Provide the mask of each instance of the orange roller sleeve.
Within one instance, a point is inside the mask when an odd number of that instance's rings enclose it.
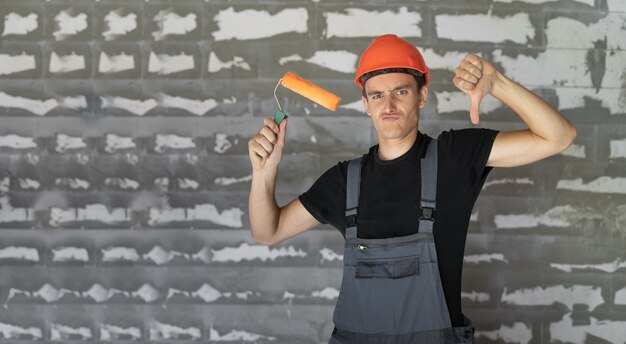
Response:
[[[282,86],[291,90],[334,112],[339,106],[341,99],[340,97],[306,80],[292,73],[288,72],[283,77],[281,83]]]

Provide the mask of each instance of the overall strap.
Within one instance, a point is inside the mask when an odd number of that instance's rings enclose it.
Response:
[[[425,158],[421,158],[421,194],[420,207],[422,213],[419,219],[419,232],[424,233],[433,233],[433,224],[435,220],[433,216],[433,212],[436,207],[437,172],[437,140],[432,138],[428,145]]]
[[[357,214],[359,199],[361,172],[361,165],[362,157],[349,161],[347,174],[346,193],[346,210],[345,215],[347,224],[345,238],[348,239],[352,239],[357,237]]]

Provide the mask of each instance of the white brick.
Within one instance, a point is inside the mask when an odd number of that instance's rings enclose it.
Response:
[[[348,8],[344,9],[340,12],[330,12],[323,14],[326,18],[326,27],[325,38],[340,37],[373,37],[388,33],[395,34],[402,38],[413,37],[420,37],[422,34],[419,25],[422,20],[421,14],[417,12],[408,11],[407,7],[401,7],[396,11],[391,10],[379,11],[370,11],[358,8]]]
[[[137,29],[137,14],[133,13],[128,13],[122,17],[116,10],[111,10],[104,16],[104,20],[105,26],[102,35],[106,41],[114,40],[133,31]]]
[[[35,13],[30,13],[24,16],[20,15],[19,13],[12,12],[4,15],[4,29],[1,36],[12,35],[26,35],[31,32],[37,29],[39,25],[38,22],[38,15]]]
[[[559,286],[527,288],[516,290],[509,294],[506,287],[502,294],[501,301],[509,304],[525,306],[548,306],[557,303],[563,304],[572,311],[574,304],[584,304],[588,305],[591,311],[605,302],[602,295],[602,291],[600,287],[580,285],[569,286],[557,285]]]
[[[0,76],[12,74],[30,70],[34,70],[36,67],[35,55],[29,55],[23,52],[18,55],[0,54]]]
[[[157,41],[159,41],[170,35],[183,36],[196,29],[198,25],[197,20],[197,14],[193,13],[188,13],[183,16],[176,13],[170,8],[160,11],[153,19],[159,28],[157,31],[152,32],[153,38]]]
[[[489,14],[463,15],[455,15],[441,14],[435,16],[435,20],[437,35],[438,39],[449,39],[457,41],[470,41],[479,42],[502,43],[509,41],[520,44],[526,44],[528,40],[535,37],[535,29],[531,22],[528,13],[518,13],[503,17],[496,17]]]
[[[244,40],[266,38],[289,32],[304,33],[308,32],[308,11],[304,8],[296,8],[284,9],[275,14],[270,14],[269,11],[247,9],[237,12],[232,7],[221,11],[213,18],[219,29],[212,33],[214,39],[218,41],[231,39]]]
[[[533,337],[532,334],[532,329],[527,325],[523,323],[517,322],[511,326],[505,325],[500,325],[500,329],[493,331],[476,331],[475,338],[486,337],[493,341],[501,341],[506,343],[510,343],[529,344]]]
[[[569,48],[590,49],[594,48],[594,42],[606,40],[606,49],[617,49],[622,50],[626,49],[626,36],[623,29],[626,25],[626,13],[609,13],[607,16],[601,19],[596,23],[587,24],[570,18],[562,17],[558,17],[548,20],[545,31],[547,39],[547,46],[550,48]]]
[[[85,56],[73,52],[68,55],[59,55],[54,51],[52,51],[50,56],[49,67],[49,72],[54,74],[65,73],[76,71],[84,70],[86,67]]]
[[[602,88],[596,91],[595,89],[591,88],[567,87],[552,87],[556,92],[559,99],[558,109],[561,110],[581,108],[585,106],[586,98],[600,102],[602,107],[606,107],[612,115],[619,114],[626,114],[626,94],[621,88]]]
[[[587,341],[590,335],[601,340],[611,343],[624,343],[626,336],[626,321],[614,320],[616,321],[606,320],[599,320],[591,316],[589,325],[581,324],[574,324],[570,313],[564,315],[561,321],[550,324],[550,336],[551,340],[566,343],[582,343]]]
[[[70,38],[81,32],[86,30],[88,27],[88,16],[84,13],[79,13],[75,15],[72,15],[73,9],[72,8],[60,11],[54,18],[57,30],[53,32],[53,34],[57,40],[62,40]]]
[[[575,191],[582,191],[596,193],[621,194],[626,194],[626,178],[622,177],[616,177],[602,176],[589,182],[585,183],[581,177],[573,180],[559,180],[556,188]]]
[[[194,69],[195,67],[194,55],[188,55],[183,52],[171,55],[169,54],[157,54],[152,51],[149,56],[148,65],[148,73],[155,73],[159,75],[167,75],[185,71]]]
[[[567,86],[592,87],[591,80],[588,74],[586,60],[587,50],[563,50],[549,49],[544,52],[539,53],[536,58],[531,56],[521,55],[514,57],[505,56],[501,50],[494,51],[494,62],[500,62],[504,69],[502,73],[525,86]]]
[[[271,248],[265,245],[250,245],[246,243],[242,243],[239,247],[226,247],[222,249],[212,250],[212,262],[234,262],[249,261],[258,259],[262,261],[272,260],[273,261],[279,258],[286,258],[306,257],[307,253],[300,249],[295,249],[293,246],[276,248]]]
[[[569,273],[577,269],[594,270],[601,271],[609,273],[613,273],[623,268],[626,268],[626,262],[622,262],[619,258],[612,262],[596,264],[566,264],[552,263],[549,265],[553,268]]]
[[[626,158],[626,139],[621,139],[623,140],[611,140],[610,143],[610,153],[609,158]]]

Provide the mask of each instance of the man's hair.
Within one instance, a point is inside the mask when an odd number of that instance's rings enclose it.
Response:
[[[424,75],[418,71],[412,69],[404,68],[387,68],[383,69],[377,70],[363,74],[360,79],[362,86],[363,84],[362,95],[367,99],[365,88],[365,84],[367,80],[375,76],[383,74],[392,73],[403,73],[411,75],[415,78],[417,86],[417,91],[419,92],[425,83]]]

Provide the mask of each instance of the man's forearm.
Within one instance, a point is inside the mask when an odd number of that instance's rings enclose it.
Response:
[[[252,234],[255,241],[264,244],[271,244],[274,235],[278,224],[280,210],[276,202],[275,195],[275,190],[277,174],[277,170],[273,169],[270,171],[265,170],[261,172],[253,171],[250,191],[248,208]]]
[[[532,132],[543,139],[556,145],[569,146],[576,135],[576,129],[572,123],[541,98],[522,86],[498,72],[497,80],[494,84],[491,94],[518,114]]]

